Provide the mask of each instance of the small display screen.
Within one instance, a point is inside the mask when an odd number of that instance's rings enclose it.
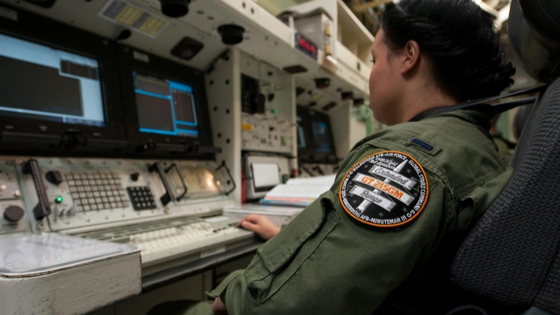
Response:
[[[276,186],[276,185],[280,184],[279,172],[280,173],[278,164],[258,163],[252,163],[253,177],[255,188],[272,187]]]
[[[192,86],[178,82],[155,77],[135,72],[134,71],[133,76],[137,111],[138,113],[139,131],[149,133],[175,136],[194,137],[198,137],[199,133],[199,128]]]
[[[103,97],[99,74],[99,64],[97,60],[8,36],[0,34],[0,114],[8,116],[74,124],[97,126],[102,127],[106,125],[103,107]]]
[[[315,151],[319,153],[333,152],[332,144],[330,140],[330,134],[331,132],[328,127],[328,123],[317,121],[312,121],[312,129],[315,146]]]

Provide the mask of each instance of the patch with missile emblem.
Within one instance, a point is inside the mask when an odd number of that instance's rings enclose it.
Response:
[[[354,165],[347,173],[341,183],[339,191],[340,202],[347,213],[356,220],[366,224],[378,227],[394,227],[409,223],[421,213],[427,203],[429,192],[429,187],[425,171],[417,161],[409,155],[401,152],[393,151],[385,151],[371,155]]]

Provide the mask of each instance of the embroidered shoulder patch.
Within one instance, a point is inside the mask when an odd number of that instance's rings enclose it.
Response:
[[[384,151],[372,155],[362,160],[352,167],[345,176],[341,183],[339,194],[340,201],[347,213],[356,220],[376,227],[392,227],[402,225],[410,222],[420,214],[427,202],[429,191],[429,186],[425,172],[421,165],[413,158],[407,154],[395,151]]]

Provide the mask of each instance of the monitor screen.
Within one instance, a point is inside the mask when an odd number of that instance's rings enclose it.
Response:
[[[330,163],[336,160],[335,148],[332,130],[330,122],[330,118],[327,114],[315,111],[305,107],[297,106],[297,114],[296,118],[297,122],[298,146],[298,157],[301,162],[308,163]]]
[[[261,188],[266,188],[267,190],[279,184],[280,184],[280,172],[278,164],[266,163],[252,163],[251,165],[253,173],[252,175],[254,183],[255,189],[257,192]]]
[[[103,107],[103,97],[100,81],[98,61],[87,57],[9,36],[0,34],[0,69],[2,69],[0,79],[0,114],[6,116],[25,118],[69,124],[76,124],[102,127],[106,125]]]
[[[320,153],[329,153],[333,151],[332,143],[331,138],[332,140],[332,134],[329,125],[324,121],[312,121],[312,128],[313,136],[315,147],[315,152]]]
[[[133,74],[135,96],[138,118],[139,132],[176,136],[189,137],[198,137],[199,132],[198,127],[198,122],[193,91],[193,86],[168,79],[158,78],[135,71]]]
[[[203,72],[179,63],[123,45],[117,46],[124,111],[124,118],[128,131],[127,135],[131,146],[138,152],[149,155],[166,156],[170,155],[183,154],[193,158],[210,159],[220,149],[213,147],[213,142],[205,88],[205,76]]]

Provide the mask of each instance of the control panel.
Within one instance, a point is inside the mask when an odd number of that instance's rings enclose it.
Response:
[[[291,154],[293,145],[293,131],[295,127],[295,123],[280,118],[271,113],[259,114],[254,114],[242,113],[242,150],[250,150],[267,152],[286,153]]]
[[[21,189],[19,185],[14,162],[9,160],[0,160],[0,209],[1,213],[0,222],[0,234],[19,231],[23,231],[28,229],[28,224],[22,201]]]
[[[216,212],[233,203],[233,199],[226,194],[234,188],[233,180],[215,162],[205,161],[175,161],[69,158],[19,157],[2,157],[0,161],[0,206],[3,212],[1,228],[3,232],[26,229],[28,220],[34,232],[81,230],[132,223],[178,217],[199,216],[210,213]]]

